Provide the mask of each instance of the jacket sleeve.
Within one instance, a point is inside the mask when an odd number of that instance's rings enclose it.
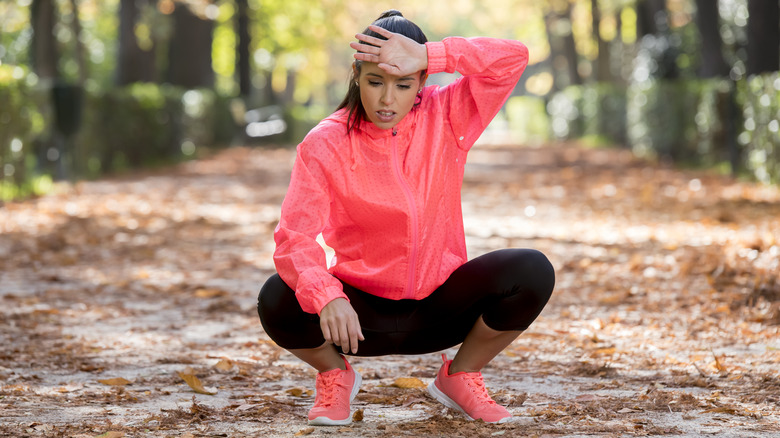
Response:
[[[325,251],[315,239],[323,229],[329,214],[329,198],[325,178],[316,170],[319,166],[307,162],[302,152],[303,144],[298,147],[297,157],[293,167],[290,185],[282,205],[281,217],[274,233],[276,248],[274,255],[275,266],[280,276],[295,292],[297,300],[305,312],[319,314],[324,306],[337,297],[347,299],[340,281],[327,271]]]
[[[465,149],[470,148],[495,116],[509,97],[528,63],[528,49],[523,43],[516,41],[481,37],[473,38],[449,37],[441,41],[426,43],[428,55],[428,74],[444,72],[451,73],[458,72],[463,76],[442,89],[445,99],[451,125],[459,146]]]

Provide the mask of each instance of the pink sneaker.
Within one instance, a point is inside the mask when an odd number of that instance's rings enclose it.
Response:
[[[491,398],[486,389],[480,372],[469,373],[461,372],[450,375],[449,368],[452,361],[447,359],[446,354],[441,354],[444,364],[440,369],[436,378],[428,387],[428,392],[436,399],[448,407],[462,412],[469,420],[480,419],[488,423],[503,423],[509,420],[512,416],[505,408],[499,405]]]
[[[346,365],[346,370],[336,369],[317,374],[315,402],[308,415],[308,424],[313,425],[345,425],[352,422],[350,404],[358,392],[362,381],[361,376],[350,365],[346,359],[342,356]]]

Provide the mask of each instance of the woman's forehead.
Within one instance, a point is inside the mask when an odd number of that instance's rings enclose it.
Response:
[[[387,79],[402,80],[415,80],[419,79],[419,74],[406,75],[402,77],[390,74],[378,67],[377,63],[366,62],[362,62],[360,73],[362,77],[368,75]]]

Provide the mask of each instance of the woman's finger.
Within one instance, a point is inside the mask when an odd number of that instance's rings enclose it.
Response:
[[[326,322],[322,321],[320,325],[321,325],[321,329],[323,334],[324,340],[328,343],[333,343],[333,339],[331,331],[329,326]]]
[[[361,53],[356,53],[352,56],[357,60],[361,60],[359,61],[378,63],[380,58],[376,55],[367,54]]]
[[[379,26],[373,25],[369,25],[369,30],[370,30],[379,34],[389,39],[391,37],[396,34],[392,32]]]
[[[353,42],[349,44],[351,48],[359,52],[366,53],[374,54],[375,55],[380,53],[380,48],[371,45]]]
[[[339,330],[340,342],[339,346],[341,347],[343,353],[348,353],[351,349],[350,341],[349,332],[346,326],[341,326]]]
[[[355,36],[358,40],[371,45],[381,47],[387,40],[382,39],[375,37],[363,34],[356,34]]]
[[[358,345],[358,341],[359,335],[358,331],[354,330],[350,330],[350,342],[352,354],[356,354],[357,353]]]

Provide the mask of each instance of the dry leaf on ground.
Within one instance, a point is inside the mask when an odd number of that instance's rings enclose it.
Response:
[[[126,379],[119,377],[117,378],[103,379],[99,379],[98,382],[105,385],[116,386],[122,386],[131,384],[132,382]]]
[[[186,382],[192,390],[193,390],[197,393],[208,395],[214,395],[218,392],[215,390],[209,390],[204,387],[198,378],[198,377],[193,374],[186,374],[181,372],[177,372],[178,376]]]
[[[417,378],[411,377],[400,377],[395,380],[392,386],[404,389],[423,388],[427,386],[424,382]]]

